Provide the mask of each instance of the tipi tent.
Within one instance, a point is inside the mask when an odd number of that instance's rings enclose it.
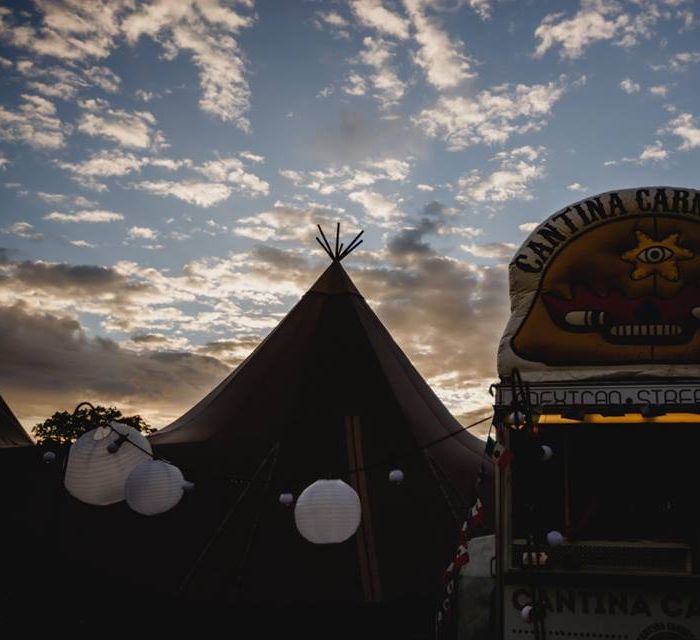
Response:
[[[241,563],[248,572],[247,599],[271,599],[268,576],[275,574],[276,599],[360,601],[379,602],[433,591],[454,547],[465,506],[474,498],[475,480],[483,462],[483,442],[462,429],[418,373],[362,297],[338,260],[334,261],[272,333],[228,378],[182,417],[150,438],[157,451],[188,468],[224,477],[236,473],[250,477],[259,469],[273,490],[256,508],[257,532]],[[295,531],[291,516],[275,500],[282,489],[297,494],[314,479],[341,476],[358,490],[363,504],[362,526],[351,542],[324,549],[309,544]],[[406,481],[394,487],[386,477],[393,466],[404,470]],[[424,449],[425,445],[453,433],[460,434]],[[260,469],[261,462],[273,450],[268,466]],[[364,467],[364,473],[348,474],[349,469]]]
[[[9,407],[1,395],[0,397],[0,448],[24,446],[28,446],[34,444]]]
[[[375,315],[336,258],[278,326],[239,367],[198,404],[166,428],[150,436],[155,454],[175,463],[196,486],[173,511],[149,519],[131,512],[124,503],[106,508],[88,507],[63,494],[58,532],[61,557],[71,560],[67,576],[83,584],[101,584],[97,593],[135,591],[169,603],[176,597],[192,606],[200,605],[240,611],[272,606],[298,612],[315,607],[324,610],[399,610],[405,625],[418,615],[422,623],[431,620],[444,570],[455,551],[460,527],[475,494],[475,484],[481,468],[486,474],[479,490],[488,523],[493,517],[492,467],[483,457],[484,443],[461,427],[428,386]],[[339,545],[313,545],[296,531],[293,509],[279,504],[281,492],[299,493],[318,478],[341,478],[356,488],[362,503],[362,522],[356,534]],[[398,485],[389,482],[388,474],[399,467],[406,478]]]

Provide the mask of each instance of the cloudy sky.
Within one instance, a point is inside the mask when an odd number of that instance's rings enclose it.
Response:
[[[692,0],[232,0],[39,0],[0,6],[0,391],[26,427],[81,400],[113,404],[163,427],[209,391],[274,327],[329,262],[313,240],[316,222],[329,227],[338,219],[347,237],[364,228],[365,243],[344,264],[374,309],[451,410],[463,421],[483,414],[489,400],[486,390],[495,377],[495,348],[508,313],[506,263],[533,223],[570,202],[609,189],[655,184],[697,187],[700,143],[698,4]]]

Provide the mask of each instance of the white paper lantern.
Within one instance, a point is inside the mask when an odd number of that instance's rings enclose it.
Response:
[[[128,476],[125,486],[126,501],[131,509],[143,515],[154,515],[166,512],[178,504],[183,495],[185,481],[181,472],[177,467],[162,460],[148,460],[137,465]]]
[[[553,455],[553,452],[550,446],[546,445],[542,445],[541,447],[542,453],[542,459],[543,461],[547,461],[551,459]]]
[[[316,544],[329,544],[343,542],[352,536],[358,528],[361,518],[361,506],[359,498],[354,489],[340,479],[327,480],[323,479],[315,482],[309,486],[300,494],[295,506],[295,520],[297,528],[302,536],[309,541]]]
[[[563,544],[565,540],[564,536],[559,531],[553,530],[548,532],[546,536],[546,540],[550,546],[558,546]]]
[[[279,503],[285,506],[289,506],[293,503],[294,499],[293,494],[289,493],[281,493],[279,497]]]
[[[399,484],[403,482],[404,478],[404,472],[400,469],[392,469],[389,474],[389,481],[395,484]]]
[[[85,503],[102,506],[116,503],[125,499],[125,481],[136,465],[146,460],[150,460],[151,446],[148,440],[137,430],[122,423],[112,422],[111,428],[99,427],[84,434],[70,447],[64,482],[66,488],[72,496]],[[127,438],[113,454],[108,451],[109,445],[120,441],[123,437]]]
[[[533,607],[530,605],[525,605],[521,610],[520,615],[521,613],[521,619],[526,622],[532,622]]]

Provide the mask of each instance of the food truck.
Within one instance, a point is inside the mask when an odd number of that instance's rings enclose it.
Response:
[[[499,639],[550,638],[641,640],[691,640],[700,638],[700,192],[689,188],[645,187],[608,192],[576,202],[551,215],[530,234],[509,265],[511,316],[499,346],[494,421],[499,460],[496,487],[497,496],[495,625]]]

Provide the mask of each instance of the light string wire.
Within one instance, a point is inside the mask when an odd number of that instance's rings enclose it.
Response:
[[[340,477],[345,477],[389,465],[394,462],[412,455],[418,452],[426,450],[451,438],[458,436],[488,420],[492,420],[492,416],[487,416],[465,426],[458,430],[450,432],[427,443],[362,467],[350,468],[336,475]],[[159,460],[172,465],[167,459],[156,456],[132,440],[128,436],[119,432],[108,423],[107,427],[118,436],[117,442],[121,440],[120,446],[127,442],[155,461]],[[288,478],[276,483],[282,487],[313,480],[310,477],[295,478]],[[225,477],[224,479],[234,482],[250,483],[255,482],[258,475],[257,471],[251,478],[243,477]],[[484,471],[484,461],[487,456],[485,448],[481,456],[481,468],[476,482]],[[83,404],[90,406],[91,410],[96,411],[90,403],[85,402],[77,406],[74,415]],[[489,429],[489,434],[491,433],[492,423]]]

